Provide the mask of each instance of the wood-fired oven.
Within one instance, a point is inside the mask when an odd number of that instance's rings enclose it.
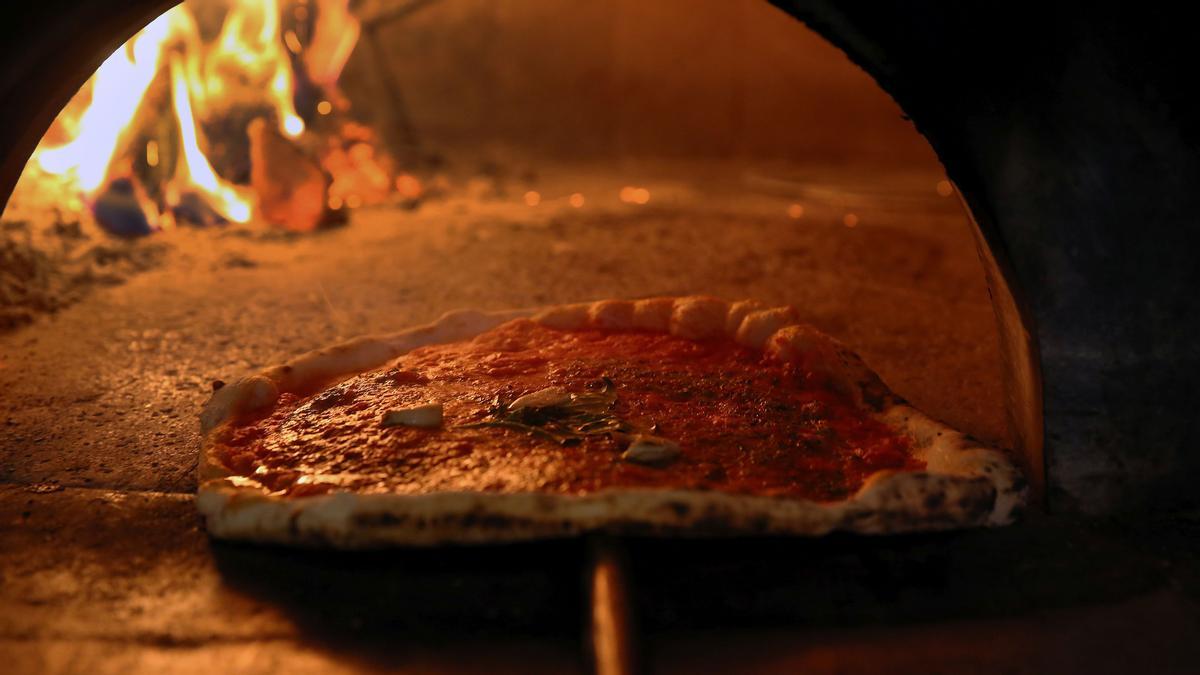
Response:
[[[1193,672],[1200,668],[1196,477],[1197,273],[1193,255],[1200,161],[1186,22],[1173,9],[1114,6],[795,0],[684,3],[426,0],[188,0],[185,18],[171,1],[45,0],[0,8],[0,193],[8,202],[0,238],[0,471],[0,649],[16,672],[221,671],[576,672],[590,647],[601,672],[1047,672]],[[858,347],[900,393],[979,437],[1010,450],[1031,482],[1034,504],[1022,522],[1004,529],[872,538],[667,540],[631,538],[355,554],[210,544],[194,516],[195,418],[215,379],[232,378],[338,339],[413,325],[465,304],[495,309],[612,297],[691,293],[755,296],[805,306],[813,323]],[[89,134],[82,110],[111,103],[121,123],[65,160],[45,151]],[[230,48],[227,17],[237,10],[272,26]],[[232,67],[242,79],[234,93],[219,82]],[[48,178],[69,164],[71,181]]]

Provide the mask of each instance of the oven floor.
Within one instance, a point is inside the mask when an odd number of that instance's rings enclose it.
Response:
[[[473,549],[344,554],[211,544],[200,527],[188,495],[75,488],[46,493],[20,485],[0,486],[0,570],[0,654],[9,673],[272,672],[303,673],[586,673],[580,639],[582,547],[574,541]],[[1041,517],[1005,530],[890,539],[835,538],[808,542],[777,540],[628,543],[642,618],[639,634],[652,673],[995,674],[1195,673],[1200,646],[1200,516],[1154,524],[1148,529]]]
[[[164,264],[0,339],[0,650],[8,672],[582,672],[578,631],[581,549],[575,541],[498,548],[346,555],[211,544],[192,509],[198,413],[214,379],[226,380],[338,339],[420,323],[458,306],[501,308],[600,298],[702,293],[794,303],[813,323],[854,345],[899,393],[948,422],[994,442],[1006,444],[994,323],[970,237],[956,200],[934,193],[935,175],[840,176],[834,171],[765,176],[719,168],[676,181],[666,165],[628,180],[651,189],[651,204],[631,207],[615,199],[625,179],[582,167],[541,170],[541,205],[524,206],[521,185],[499,200],[452,198],[409,211],[393,208],[359,210],[350,226],[300,238],[187,229],[158,236],[168,249]],[[1165,525],[1150,532],[1038,517],[1018,528],[932,537],[798,541],[631,542],[652,672],[1058,672],[1184,671],[1199,658],[1195,518],[1184,520],[1193,537]],[[798,198],[806,205],[803,219],[788,219],[785,207]],[[580,210],[565,204],[575,190],[589,200]],[[853,229],[842,223],[851,211],[860,219]]]

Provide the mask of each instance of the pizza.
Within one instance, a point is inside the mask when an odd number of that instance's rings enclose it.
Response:
[[[921,413],[898,397],[847,347],[803,322],[796,309],[702,297],[607,301],[503,312],[460,311],[394,335],[362,338],[308,354],[216,390],[201,416],[203,437],[197,504],[213,537],[343,548],[508,541],[596,532],[696,536],[757,534],[818,536],[834,531],[889,533],[1007,524],[1025,503],[1027,484],[1007,456]]]

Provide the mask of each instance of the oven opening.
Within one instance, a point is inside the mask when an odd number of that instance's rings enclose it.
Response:
[[[192,0],[119,9],[47,78],[21,125],[9,128],[0,187],[7,198],[0,224],[0,499],[16,524],[0,559],[18,581],[10,597],[30,610],[0,635],[43,635],[58,646],[20,645],[34,666],[88,663],[128,636],[155,659],[270,667],[301,662],[387,668],[406,658],[437,671],[576,672],[587,648],[603,672],[628,672],[634,648],[658,672],[732,672],[752,652],[751,669],[766,672],[782,663],[866,673],[912,644],[951,664],[988,652],[993,629],[1053,662],[1053,645],[1164,618],[1184,634],[1192,625],[1174,599],[1136,594],[1106,571],[1105,560],[1146,591],[1165,573],[1111,524],[1081,524],[1053,507],[1089,466],[1065,461],[1046,474],[1038,333],[1008,254],[1014,251],[970,166],[943,160],[888,91],[841,50],[849,30],[818,8],[810,27],[768,2],[688,3],[423,0]],[[214,392],[299,355],[362,336],[392,334],[466,307],[491,312],[613,299],[624,302],[692,295],[793,306],[799,319],[849,346],[912,406],[1013,458],[1031,485],[1031,511],[1014,527],[880,537],[739,537],[713,540],[627,535],[474,548],[366,552],[302,551],[210,541],[196,515],[198,415]],[[1178,635],[1170,632],[1146,649],[1169,655]],[[46,547],[71,549],[85,565],[53,559]],[[1066,616],[1048,629],[1026,606]],[[579,637],[580,616],[592,610],[594,635]],[[413,634],[398,657],[388,635]],[[1029,568],[1051,570],[1045,584],[1027,579]],[[107,633],[91,626],[106,615],[118,616]],[[1063,634],[1076,618],[1096,630]]]

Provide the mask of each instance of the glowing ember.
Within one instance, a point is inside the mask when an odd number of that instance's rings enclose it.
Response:
[[[331,136],[326,139],[326,146],[322,154],[321,165],[333,178],[329,188],[330,196],[345,202],[346,207],[356,208],[356,205],[381,203],[393,189],[392,173],[388,160],[376,151],[374,134],[368,128],[355,124],[344,124],[338,136]]]
[[[423,192],[423,188],[421,182],[415,176],[406,173],[399,175],[396,179],[396,188],[397,192],[401,198],[409,200],[415,200],[420,198]]]
[[[648,189],[639,187],[629,186],[624,186],[619,193],[619,197],[622,202],[643,205],[648,203],[650,199],[650,193]]]

